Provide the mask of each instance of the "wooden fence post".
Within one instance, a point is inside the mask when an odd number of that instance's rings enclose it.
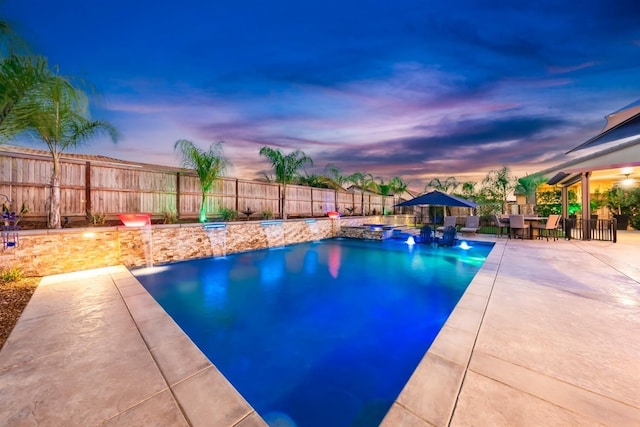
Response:
[[[88,218],[91,214],[92,210],[91,177],[91,164],[88,160],[85,164],[85,214]]]
[[[176,213],[178,218],[182,217],[181,216],[181,184],[180,186],[181,178],[181,174],[180,172],[176,172]]]

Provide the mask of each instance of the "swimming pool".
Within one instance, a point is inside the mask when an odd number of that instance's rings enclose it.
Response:
[[[331,239],[272,250],[264,250],[170,264],[157,268],[132,271],[143,285],[264,419],[270,423],[287,421],[296,426],[374,426],[379,424],[435,337],[493,246],[469,241],[471,249],[409,245],[399,241],[366,241],[343,239]]]

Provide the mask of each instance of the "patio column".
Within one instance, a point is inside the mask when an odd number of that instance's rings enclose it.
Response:
[[[563,185],[561,188],[561,201],[562,209],[561,214],[563,218],[567,219],[569,215],[568,204],[569,206],[568,198],[568,194],[569,186]]]
[[[583,240],[590,240],[591,233],[590,228],[590,214],[590,198],[589,179],[591,175],[591,172],[585,172],[581,174],[582,209],[583,238]]]

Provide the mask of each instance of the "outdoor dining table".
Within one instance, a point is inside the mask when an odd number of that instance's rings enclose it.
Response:
[[[533,239],[533,224],[537,224],[548,219],[548,217],[533,216],[525,215],[524,217],[525,225],[526,223],[529,227],[529,239]],[[501,218],[501,221],[508,223],[509,221],[509,217],[503,217],[505,218]]]

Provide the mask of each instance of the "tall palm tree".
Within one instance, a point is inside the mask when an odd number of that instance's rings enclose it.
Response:
[[[297,175],[299,170],[306,164],[313,165],[313,160],[300,150],[296,150],[286,155],[283,154],[280,149],[275,149],[265,146],[260,149],[259,154],[270,160],[276,176],[276,181],[282,184],[283,188],[282,195],[280,199],[280,210],[282,213],[282,218],[286,220],[286,188],[287,184],[291,183]]]
[[[68,79],[53,74],[46,84],[38,85],[35,89],[28,92],[25,97],[15,108],[13,122],[19,128],[25,129],[37,139],[47,145],[53,160],[53,167],[50,180],[50,188],[47,223],[47,228],[61,228],[60,213],[60,156],[66,149],[78,146],[103,132],[108,134],[112,141],[117,141],[117,131],[105,121],[89,120],[88,99],[85,92],[72,86]]]
[[[434,178],[428,182],[425,187],[425,191],[428,191],[428,189],[433,189],[441,191],[447,193],[449,193],[457,188],[459,184],[455,177],[451,177],[440,179],[442,178]]]
[[[402,193],[406,191],[407,185],[401,178],[397,176],[386,182],[383,178],[377,177],[378,182],[376,185],[378,192],[383,196],[382,205],[383,216],[384,215],[385,209],[385,201],[387,196],[392,195],[394,199],[394,205],[395,205],[395,196]],[[395,211],[395,206],[392,207]]]
[[[395,214],[395,207],[396,201],[395,197],[401,195],[405,192],[407,191],[408,187],[409,184],[405,182],[399,177],[395,176],[391,181],[394,205],[393,208]]]
[[[352,174],[346,178],[361,189],[361,213],[364,217],[365,214],[364,209],[364,191],[375,189],[375,180],[372,174],[363,172],[356,172]]]
[[[20,110],[20,104],[26,102],[33,96],[37,96],[38,92],[43,90],[47,84],[55,84],[58,78],[48,67],[46,59],[36,56],[23,56],[12,55],[0,60],[0,143],[8,140],[25,129],[27,122],[23,119],[17,121],[16,112]],[[28,112],[23,110],[22,115]]]
[[[178,151],[182,158],[182,163],[184,167],[190,168],[194,169],[199,178],[199,182],[202,193],[201,204],[199,216],[199,222],[207,222],[206,209],[206,196],[215,182],[224,172],[228,163],[224,155],[221,142],[211,144],[207,151],[201,149],[192,142],[185,139],[175,141],[174,150]]]
[[[342,175],[340,169],[331,163],[326,165],[324,172],[325,176],[326,176],[343,188],[344,184],[350,181],[347,176]]]

